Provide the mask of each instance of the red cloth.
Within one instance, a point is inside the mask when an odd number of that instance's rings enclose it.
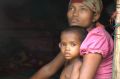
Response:
[[[77,3],[75,2],[80,3],[84,1],[85,0],[71,0],[71,3]]]

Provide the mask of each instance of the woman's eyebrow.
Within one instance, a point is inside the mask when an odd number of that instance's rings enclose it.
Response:
[[[85,8],[87,6],[81,5],[79,7]]]
[[[69,5],[71,6],[68,8],[75,7],[73,5]]]

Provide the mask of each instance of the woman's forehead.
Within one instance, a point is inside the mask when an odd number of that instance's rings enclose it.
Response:
[[[72,3],[69,7],[69,8],[72,7],[79,9],[82,8],[86,8],[87,11],[87,9],[91,11],[92,11],[89,7],[82,3]]]

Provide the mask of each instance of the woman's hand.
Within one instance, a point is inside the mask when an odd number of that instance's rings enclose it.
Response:
[[[61,67],[64,63],[65,60],[63,55],[61,54],[63,53],[59,53],[51,62],[41,68],[37,73],[33,75],[30,79],[50,79],[50,77],[54,75]]]

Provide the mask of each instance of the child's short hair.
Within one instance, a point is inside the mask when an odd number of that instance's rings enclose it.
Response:
[[[74,32],[79,34],[80,39],[81,43],[85,38],[87,35],[87,30],[78,26],[71,26],[65,29],[61,32],[61,36],[63,33],[70,32]]]

